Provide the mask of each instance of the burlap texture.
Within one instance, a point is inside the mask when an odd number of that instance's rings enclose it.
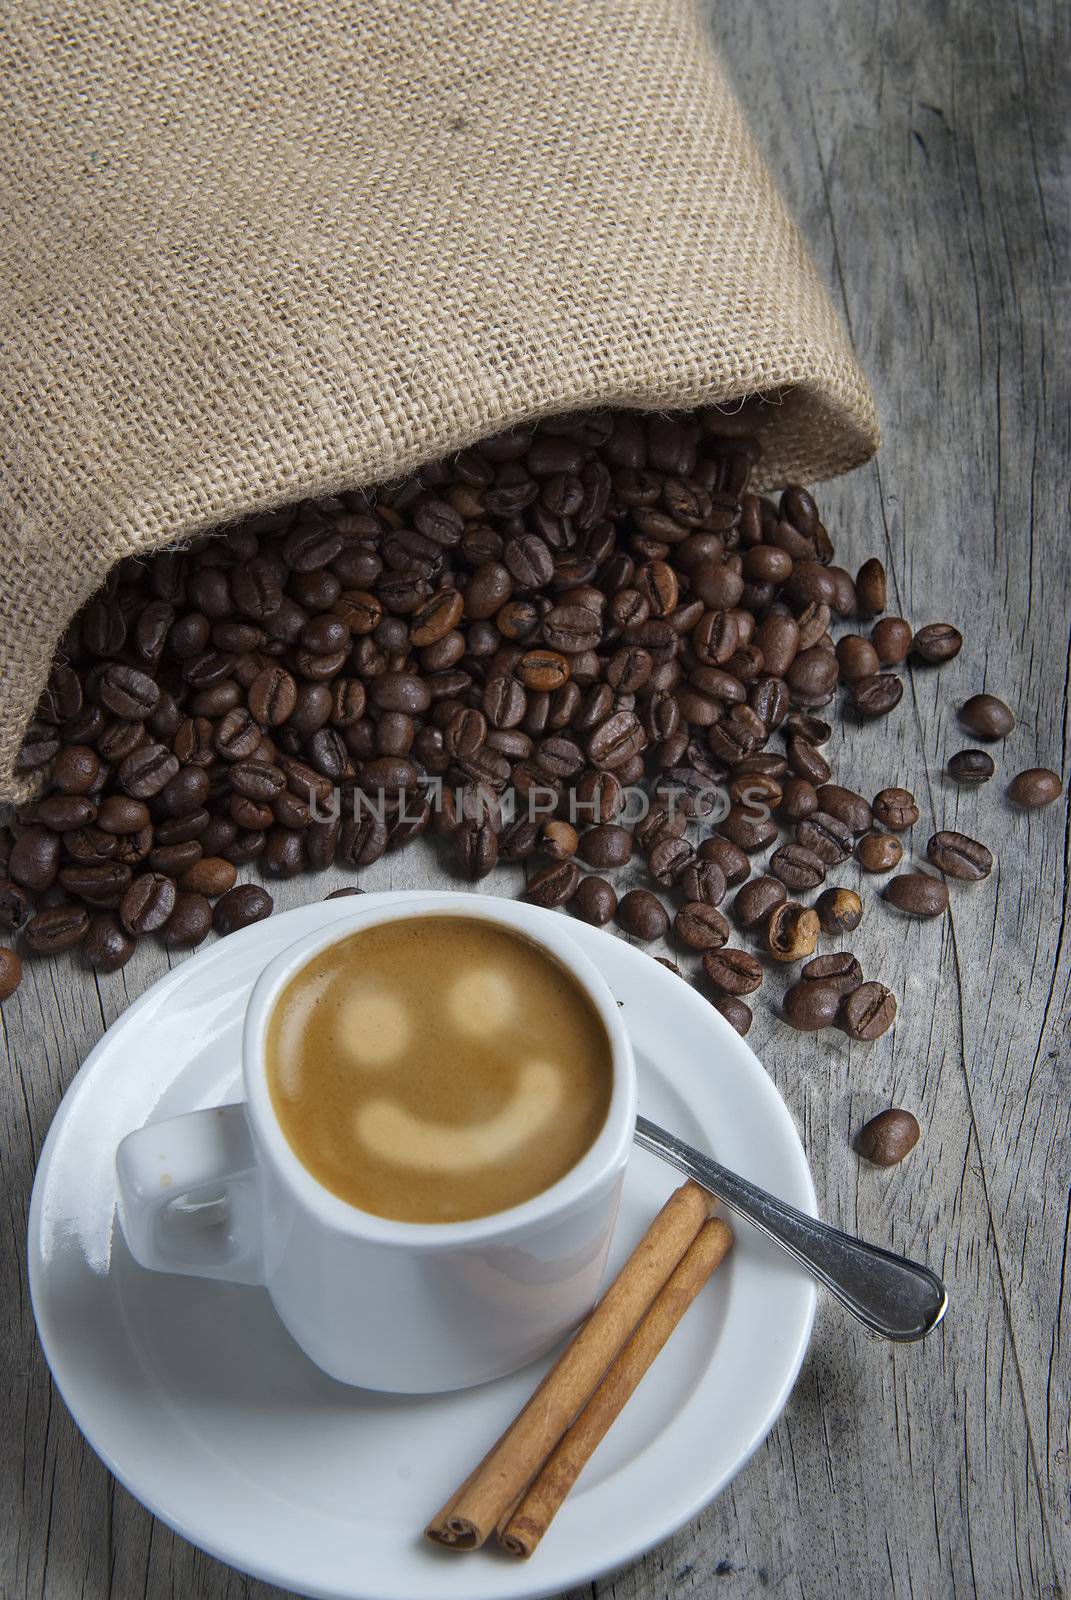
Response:
[[[689,0],[194,0],[24,0],[3,12],[0,64],[0,332],[0,799],[21,795],[12,762],[64,624],[117,560],[277,503],[394,476],[522,418],[593,405],[680,408],[793,385],[766,437],[769,481],[828,477],[868,458],[878,443],[872,398],[840,324],[753,144]]]

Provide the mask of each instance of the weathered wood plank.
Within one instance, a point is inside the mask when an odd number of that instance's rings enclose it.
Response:
[[[776,983],[757,1006],[752,1040],[798,1118],[829,1218],[934,1261],[950,1281],[954,1304],[944,1331],[923,1348],[891,1352],[823,1308],[810,1358],[780,1426],[733,1487],[689,1529],[593,1592],[627,1600],[716,1596],[1057,1596],[1066,1585],[1069,1563],[1068,1382],[1064,1287],[1068,1245],[1068,809],[1014,817],[995,784],[977,793],[954,791],[940,771],[960,743],[953,708],[967,693],[990,687],[1018,708],[1021,725],[999,756],[1009,772],[1038,761],[1066,769],[1069,737],[1067,470],[1067,162],[1060,159],[1068,51],[1067,8],[1039,2],[847,7],[824,0],[758,0],[744,8],[706,3],[713,33],[749,106],[755,130],[845,314],[878,392],[887,442],[878,464],[823,493],[829,525],[850,566],[875,549],[887,558],[900,610],[920,623],[947,614],[968,634],[963,656],[940,673],[918,674],[891,725],[846,736],[836,776],[866,791],[905,780],[924,805],[917,846],[941,823],[988,838],[1001,858],[991,881],[959,890],[947,923],[904,926],[871,899],[853,948],[902,998],[896,1031],[870,1048],[791,1035],[775,1017]],[[280,1592],[239,1577],[176,1538],[117,1487],[80,1439],[50,1383],[33,1337],[23,1265],[25,1216],[34,1162],[63,1088],[102,1029],[167,965],[161,952],[143,949],[124,973],[88,985],[71,965],[37,967],[0,1017],[0,1178],[3,1201],[0,1319],[0,1593],[5,1600],[127,1597],[273,1600]],[[904,1168],[883,1174],[859,1169],[848,1139],[871,1112],[893,1101],[913,1106],[925,1138]],[[365,874],[366,888],[434,882],[429,852],[408,853]],[[328,881],[282,886],[281,907],[326,891]],[[481,887],[507,893],[519,875],[504,872]]]

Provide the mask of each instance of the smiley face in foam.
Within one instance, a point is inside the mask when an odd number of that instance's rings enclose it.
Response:
[[[376,1159],[418,1171],[460,1175],[516,1156],[551,1125],[562,1101],[564,1085],[562,1068],[545,1061],[532,1060],[519,1067],[513,1095],[495,1115],[467,1126],[429,1122],[397,1101],[385,1098],[367,1101],[357,1112],[356,1127],[359,1140]]]
[[[347,996],[341,1006],[338,1021],[338,1037],[357,1066],[379,1069],[393,1065],[401,1059],[412,1040],[412,1021],[402,1000],[388,992],[363,987]]]
[[[515,985],[508,973],[492,966],[481,965],[465,971],[454,977],[447,992],[447,1003],[450,1019],[456,1027],[473,1034],[485,1034],[503,1027],[516,1016],[518,1001]]]

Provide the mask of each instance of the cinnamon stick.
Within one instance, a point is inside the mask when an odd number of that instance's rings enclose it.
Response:
[[[498,1539],[504,1550],[525,1559],[533,1553],[592,1453],[610,1428],[696,1295],[728,1252],[733,1236],[726,1222],[716,1218],[707,1221],[572,1425],[568,1428],[516,1506],[498,1524]]]
[[[690,1180],[672,1194],[598,1305],[511,1425],[426,1528],[426,1537],[456,1551],[479,1548],[520,1498],[551,1451],[592,1394],[597,1384],[694,1240],[713,1208],[713,1196]]]

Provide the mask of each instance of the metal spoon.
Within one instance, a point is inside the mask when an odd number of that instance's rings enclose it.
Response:
[[[792,1207],[640,1116],[636,1123],[635,1141],[690,1177],[742,1215],[810,1271],[855,1316],[874,1333],[899,1343],[921,1339],[941,1321],[947,1306],[947,1293],[941,1280],[929,1268],[848,1235]]]

